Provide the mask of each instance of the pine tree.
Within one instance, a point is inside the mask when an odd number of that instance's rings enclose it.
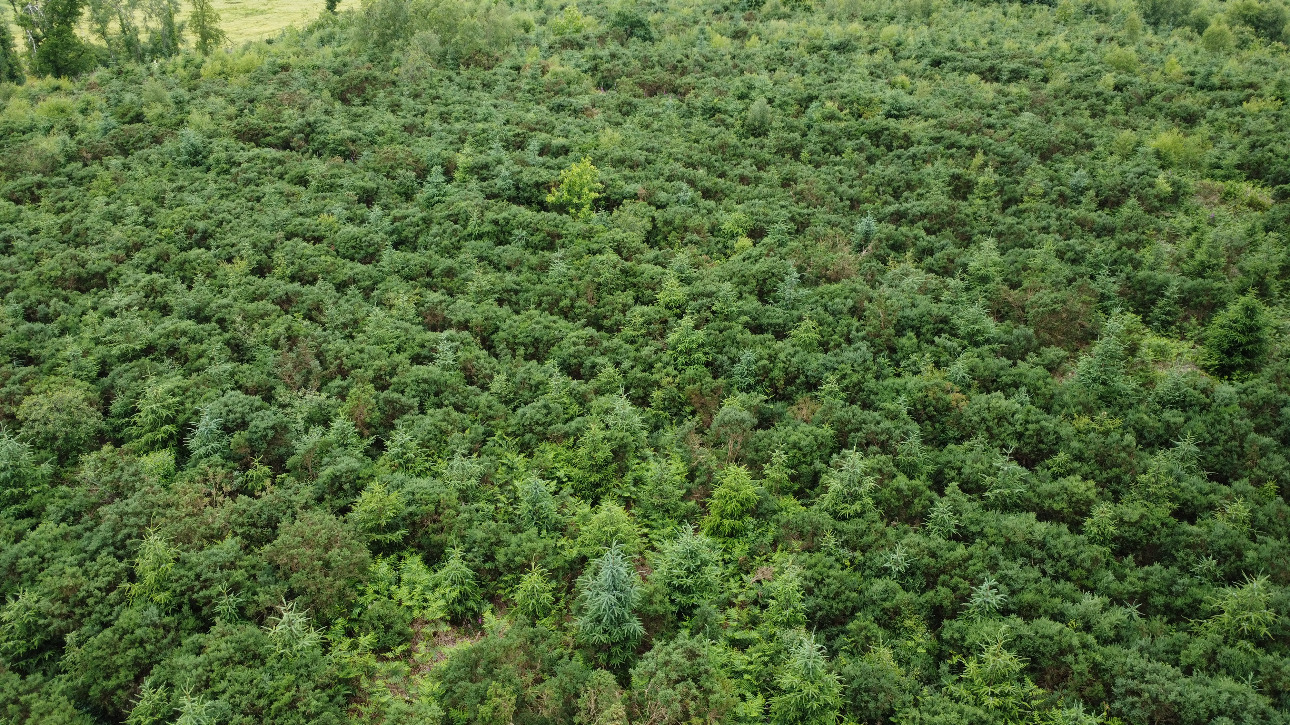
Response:
[[[791,563],[777,565],[774,577],[765,588],[768,604],[762,620],[777,634],[805,625],[806,621],[805,610],[805,598],[801,578],[801,569]]]
[[[1007,601],[1007,596],[1001,593],[997,587],[997,583],[992,577],[986,576],[980,585],[974,588],[966,608],[968,616],[974,619],[981,619],[991,617],[1000,610]]]
[[[170,589],[172,583],[171,574],[180,552],[154,529],[141,542],[135,565],[136,581],[128,585],[128,596],[131,601],[142,600],[165,606],[173,600],[174,594]]]
[[[1253,371],[1265,358],[1268,350],[1271,324],[1263,304],[1255,297],[1246,294],[1215,317],[1207,329],[1205,339],[1206,362],[1209,369],[1217,374],[1227,377]]]
[[[594,215],[593,204],[602,194],[603,185],[598,179],[598,171],[587,156],[561,172],[559,182],[555,188],[546,198],[548,203],[558,207],[565,207],[574,218],[586,220]],[[570,6],[576,13],[576,6]]]
[[[750,105],[745,118],[744,129],[751,136],[763,136],[768,132],[774,120],[772,108],[764,97],[753,101]]]
[[[933,536],[944,539],[952,538],[957,531],[959,521],[951,501],[947,498],[941,498],[934,504],[926,522],[926,530]]]
[[[1002,633],[994,641],[987,643],[979,655],[972,656],[964,662],[964,670],[956,681],[945,689],[946,694],[960,702],[993,714],[992,722],[1032,722],[1030,716],[1045,693],[1025,675],[1026,660],[1005,649]]]
[[[1122,402],[1134,393],[1133,385],[1126,375],[1128,360],[1126,346],[1122,340],[1125,329],[1125,320],[1118,316],[1108,320],[1100,338],[1094,343],[1089,353],[1081,357],[1077,364],[1075,379],[1096,399],[1105,404]]]
[[[127,446],[141,452],[146,452],[169,447],[180,429],[176,421],[179,412],[180,402],[174,391],[177,386],[175,381],[152,382],[136,403],[136,412],[131,418],[131,425],[126,434],[131,438]]]
[[[553,531],[558,528],[560,519],[557,504],[545,481],[534,476],[529,476],[518,484],[519,518],[523,526],[534,529],[541,533]]]
[[[638,525],[630,513],[616,501],[605,499],[592,516],[581,523],[581,530],[576,541],[578,552],[590,559],[597,557],[608,547],[617,544],[626,557],[635,557],[641,551],[641,533]]]
[[[732,369],[730,379],[733,386],[737,391],[747,393],[754,392],[758,389],[759,381],[757,375],[757,354],[751,350],[743,350],[736,364]]]
[[[813,636],[802,635],[799,642],[782,668],[777,680],[781,693],[771,700],[771,721],[776,725],[835,725],[842,702],[841,693],[842,689],[838,675],[829,671],[822,646],[815,642]]]
[[[682,613],[688,613],[714,596],[720,587],[720,572],[716,543],[688,527],[680,531],[677,537],[663,546],[661,558],[654,574],[666,589],[672,601]]]
[[[32,454],[30,446],[12,435],[0,426],[0,512],[9,511],[16,513],[26,511],[33,503],[32,499],[44,491],[47,471],[45,467],[38,466]]]
[[[464,563],[462,550],[458,548],[450,551],[448,558],[434,577],[435,592],[443,602],[449,615],[455,619],[461,620],[478,613],[481,603],[478,588],[473,571]]]
[[[513,612],[518,616],[524,619],[536,621],[541,619],[549,614],[554,604],[553,586],[549,579],[549,572],[541,566],[534,564],[521,580],[515,591]]]
[[[349,515],[349,519],[366,535],[370,542],[381,544],[393,544],[401,541],[407,532],[399,524],[405,508],[399,489],[389,489],[383,482],[375,481],[367,486],[360,495]]]
[[[202,414],[190,435],[184,440],[190,452],[190,465],[209,459],[218,459],[229,450],[229,438],[221,429],[222,420],[212,417],[209,410],[203,410]]]
[[[750,476],[746,468],[737,465],[727,467],[722,471],[720,483],[710,499],[708,507],[708,515],[703,524],[703,531],[708,534],[723,537],[737,537],[743,534],[748,525],[748,520],[757,502],[757,495]]]
[[[825,493],[819,498],[819,505],[837,519],[848,519],[860,516],[872,507],[871,493],[877,488],[876,478],[867,473],[867,462],[858,452],[852,450],[843,452],[837,465],[823,476],[822,482],[825,487]]]
[[[697,369],[703,369],[710,357],[707,347],[707,338],[702,329],[696,329],[693,318],[687,315],[678,322],[675,329],[670,333],[666,341],[669,356],[678,370]]]
[[[877,223],[875,218],[871,214],[865,216],[856,224],[855,229],[853,247],[858,251],[862,251],[867,250],[877,233]]]
[[[577,619],[578,636],[585,643],[595,649],[606,665],[613,666],[621,665],[630,659],[635,648],[643,638],[644,628],[634,611],[640,592],[640,583],[638,575],[623,554],[616,541],[589,569],[580,583],[580,613]]]

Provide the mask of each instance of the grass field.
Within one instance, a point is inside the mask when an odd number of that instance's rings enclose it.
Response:
[[[221,17],[221,25],[228,37],[228,42],[233,45],[274,36],[288,26],[301,25],[311,20],[324,10],[324,0],[214,0]],[[4,18],[9,21],[10,29],[15,39],[20,39],[11,11],[4,10]],[[361,0],[340,0],[339,9],[344,10],[358,8]],[[187,0],[181,0],[186,15],[188,8]]]
[[[301,25],[311,20],[324,10],[323,0],[216,0],[215,4],[221,16],[221,24],[232,44],[273,36],[290,25]],[[342,0],[339,7],[343,10],[359,7],[359,0]]]

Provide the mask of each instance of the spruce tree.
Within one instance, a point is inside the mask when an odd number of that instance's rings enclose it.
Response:
[[[553,586],[549,579],[549,571],[535,563],[521,580],[515,590],[513,611],[519,618],[536,621],[541,619],[549,614],[554,604]]]
[[[16,517],[29,511],[34,505],[34,499],[46,489],[47,468],[38,465],[28,444],[12,435],[8,430],[0,426],[0,513],[8,511]]]
[[[777,679],[780,693],[771,700],[771,717],[773,725],[834,725],[837,721],[842,702],[842,688],[837,674],[829,671],[822,646],[815,642],[814,638],[803,634],[784,665]]]
[[[222,431],[222,421],[212,416],[209,409],[204,409],[198,421],[193,427],[191,434],[184,441],[190,452],[190,464],[195,464],[207,460],[221,458],[229,449],[229,437]]]
[[[871,244],[877,232],[877,220],[870,214],[862,218],[855,226],[853,246],[857,251],[863,251],[867,249],[869,244]]]
[[[741,536],[747,527],[749,518],[757,502],[757,493],[747,469],[739,465],[725,467],[720,476],[720,482],[708,503],[708,515],[703,524],[703,531],[710,535],[733,538]]]
[[[559,527],[560,518],[557,504],[545,481],[535,476],[529,476],[517,485],[519,502],[518,516],[523,527],[535,529],[540,533],[552,532]]]
[[[1251,372],[1264,360],[1268,350],[1271,324],[1263,304],[1255,297],[1246,295],[1229,306],[1215,317],[1207,329],[1205,339],[1205,351],[1207,367],[1213,372],[1225,377]]]
[[[615,541],[599,560],[593,563],[580,583],[580,613],[577,619],[578,636],[586,644],[594,648],[602,661],[608,666],[618,666],[629,660],[644,634],[644,628],[634,611],[640,592],[640,579]]]
[[[662,555],[654,575],[663,585],[673,603],[682,614],[687,614],[710,599],[718,592],[720,585],[720,570],[715,542],[687,527],[681,531],[677,537],[663,546]]]
[[[1129,360],[1126,346],[1124,342],[1126,320],[1119,315],[1107,321],[1101,336],[1092,346],[1090,352],[1081,357],[1077,364],[1075,379],[1091,396],[1093,400],[1105,405],[1122,403],[1134,394],[1134,386],[1126,374]]]
[[[450,550],[448,558],[440,569],[434,576],[435,591],[443,602],[450,616],[458,620],[463,620],[478,613],[481,606],[480,595],[473,571],[464,562],[462,549]]]

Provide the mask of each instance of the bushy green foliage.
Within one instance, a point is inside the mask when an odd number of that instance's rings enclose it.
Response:
[[[172,0],[15,3],[16,39],[0,64],[0,721],[20,723],[601,723],[652,722],[1081,723],[1282,723],[1290,706],[1286,548],[1290,386],[1285,354],[1290,118],[1284,3],[1279,0],[1000,3],[852,0],[752,3],[372,0],[265,41],[229,48]]]
[[[587,682],[584,691],[578,699],[578,711],[575,721],[576,725],[625,725],[629,722],[622,691],[612,673],[598,669],[592,673]]]
[[[31,67],[35,74],[59,77],[74,76],[88,69],[92,64],[91,51],[77,34],[76,28],[85,7],[85,0],[47,0],[39,3],[31,3],[21,7],[12,1],[19,27],[28,37],[31,49]]]
[[[25,74],[9,28],[7,24],[4,28],[0,30],[0,83],[20,83],[24,81]],[[4,13],[0,12],[0,18]]]
[[[631,694],[630,711],[635,722],[647,722],[669,725],[697,722],[727,722],[737,703],[733,684],[724,670],[724,657],[714,643],[682,633],[670,641],[659,642],[631,669]]]
[[[358,35],[365,44],[382,53],[405,50],[409,62],[427,62],[452,67],[460,65],[492,65],[513,40],[517,28],[508,4],[484,0],[461,2],[442,0],[365,0],[358,18]]]
[[[597,198],[601,196],[600,190],[603,186],[598,179],[598,171],[587,156],[561,172],[558,182],[546,199],[548,204],[567,209],[575,218],[586,220],[593,214],[592,206]],[[569,11],[577,12],[576,5],[571,4],[566,11],[566,17]]]
[[[25,438],[42,452],[60,461],[70,461],[83,451],[92,446],[101,431],[102,417],[94,405],[92,394],[82,385],[59,385],[27,396],[14,412]]]

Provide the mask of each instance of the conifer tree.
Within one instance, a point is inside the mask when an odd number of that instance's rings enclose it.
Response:
[[[407,534],[406,530],[399,525],[406,507],[399,489],[391,489],[379,480],[370,484],[364,489],[355,503],[348,517],[365,534],[369,541],[375,544],[396,544]]]
[[[681,530],[677,537],[664,545],[655,575],[664,586],[673,602],[682,613],[686,613],[707,601],[715,595],[720,587],[718,558],[715,543],[705,536],[688,527]]]
[[[634,610],[639,597],[640,583],[638,576],[616,541],[589,569],[580,584],[580,614],[577,619],[578,636],[585,643],[594,648],[606,665],[617,666],[626,662],[643,637],[644,629]]]
[[[856,224],[855,229],[853,246],[859,251],[864,251],[873,240],[877,232],[877,223],[875,218],[870,214],[864,217]]]
[[[721,472],[720,483],[710,499],[708,507],[709,513],[703,524],[704,533],[722,537],[736,537],[741,535],[747,527],[749,517],[757,501],[757,495],[750,476],[746,468],[737,465],[728,467]]]
[[[518,484],[519,510],[519,519],[526,528],[536,529],[540,534],[555,530],[559,524],[559,514],[556,502],[544,480],[530,475]]]
[[[196,463],[209,459],[217,459],[228,451],[229,438],[221,429],[222,421],[212,416],[209,410],[203,410],[202,414],[189,436],[184,441],[190,452],[190,463]]]
[[[1075,379],[1097,400],[1105,404],[1112,404],[1126,399],[1134,393],[1131,381],[1126,377],[1127,353],[1123,339],[1126,320],[1118,316],[1108,320],[1102,335],[1092,347],[1089,353],[1081,357],[1077,365]]]
[[[586,220],[594,215],[593,204],[602,194],[603,185],[598,179],[599,172],[588,157],[583,157],[580,161],[561,172],[558,184],[546,198],[548,203],[558,207],[567,208],[570,214],[576,218]],[[570,5],[575,11],[577,7]]]
[[[478,613],[481,604],[479,592],[473,571],[464,563],[462,550],[458,548],[450,551],[447,559],[434,577],[436,592],[442,600],[450,616],[457,620],[464,619]]]
[[[1264,360],[1268,349],[1270,323],[1263,305],[1258,299],[1246,294],[1215,317],[1207,330],[1205,340],[1206,362],[1210,370],[1225,377],[1252,371]]]
[[[771,700],[771,720],[774,725],[832,725],[837,722],[842,700],[841,696],[842,688],[837,674],[829,671],[822,646],[816,643],[813,636],[802,635],[797,645],[792,651],[787,662],[782,667],[776,682],[782,692]]]
[[[553,587],[549,579],[547,570],[535,563],[524,576],[515,590],[514,599],[514,613],[520,617],[529,620],[538,620],[549,614],[554,603]]]
[[[32,498],[45,489],[46,469],[37,465],[32,455],[30,446],[12,435],[6,430],[0,427],[0,512],[8,511],[17,513],[26,509],[31,503]]]

